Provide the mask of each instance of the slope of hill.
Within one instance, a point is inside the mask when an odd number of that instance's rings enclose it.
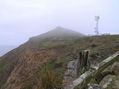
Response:
[[[119,35],[96,36],[92,37],[86,37],[83,35],[79,33],[70,30],[59,28],[61,29],[57,28],[56,29],[42,35],[38,36],[32,38],[27,42],[3,56],[1,57],[0,66],[0,89],[39,89],[40,81],[40,74],[44,68],[46,69],[55,71],[56,74],[62,77],[63,77],[64,72],[67,64],[69,61],[74,59],[77,55],[79,50],[90,49],[91,51],[90,59],[92,63],[96,63],[102,60],[107,57],[113,53],[117,51],[119,51]]]

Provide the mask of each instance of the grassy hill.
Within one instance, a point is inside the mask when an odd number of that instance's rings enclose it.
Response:
[[[55,72],[55,74],[61,78],[63,78],[64,74],[64,72],[66,69],[67,63],[72,60],[76,58],[78,54],[78,52],[82,50],[89,49],[91,50],[90,55],[90,59],[91,63],[95,64],[102,60],[110,55],[111,55],[117,51],[119,51],[119,35],[110,35],[94,36],[90,36],[88,37],[76,32],[62,28],[60,28],[62,30],[57,30],[58,28],[57,29],[39,36],[33,37],[30,40],[19,47],[8,53],[2,57],[1,56],[0,67],[0,89],[39,89],[39,88],[41,77],[42,72],[47,69],[47,70],[51,70]],[[66,34],[64,35],[61,34]]]

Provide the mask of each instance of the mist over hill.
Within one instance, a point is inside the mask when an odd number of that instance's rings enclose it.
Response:
[[[18,46],[6,45],[0,45],[0,56],[4,55],[5,54],[13,49],[17,47]]]
[[[30,38],[32,40],[36,40],[43,39],[41,40],[45,39],[43,40],[48,39],[49,39],[52,40],[50,39],[55,40],[63,40],[64,39],[71,40],[71,37],[73,39],[79,37],[81,37],[86,36],[84,34],[74,31],[73,30],[62,27],[59,26],[57,27],[56,28],[45,33],[34,37]]]

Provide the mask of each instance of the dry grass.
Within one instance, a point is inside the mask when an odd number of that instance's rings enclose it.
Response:
[[[51,71],[46,71],[44,72],[43,72],[41,76],[41,80],[40,84],[39,89],[63,89],[62,79],[55,75],[56,74]]]

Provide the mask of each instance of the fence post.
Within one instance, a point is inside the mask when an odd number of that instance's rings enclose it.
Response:
[[[89,50],[85,50],[80,52],[79,51],[79,55],[77,65],[77,77],[78,77],[90,68],[89,61],[88,56],[89,58]]]

